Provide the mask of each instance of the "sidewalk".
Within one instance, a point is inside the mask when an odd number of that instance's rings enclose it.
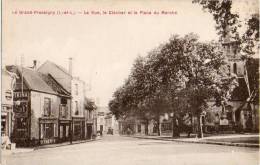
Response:
[[[13,150],[1,150],[1,152],[2,156],[11,155],[11,154],[24,153],[30,152],[41,149],[54,148],[63,146],[72,145],[83,143],[95,141],[100,140],[100,138],[96,138],[98,139],[85,140],[73,141],[72,144],[70,142],[66,142],[54,144],[50,144],[38,146],[33,148],[16,148]]]
[[[129,136],[132,137],[142,139],[151,139],[156,140],[173,141],[177,142],[194,143],[206,144],[223,145],[231,146],[246,147],[251,147],[258,148],[260,147],[259,142],[259,138],[260,138],[259,134],[234,134],[230,135],[218,135],[201,138],[186,138],[188,137],[181,138],[177,138],[173,139],[172,137],[168,136],[154,136],[138,135]]]

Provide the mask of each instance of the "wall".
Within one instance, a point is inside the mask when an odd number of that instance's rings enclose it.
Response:
[[[38,139],[39,137],[39,118],[42,117],[43,117],[44,109],[44,98],[46,97],[51,99],[51,117],[53,118],[57,118],[58,120],[59,112],[60,99],[58,96],[54,95],[48,94],[32,91],[31,94],[31,138],[35,138]],[[57,133],[56,134],[57,136]]]
[[[72,91],[71,90],[72,100],[72,116],[84,117],[84,105],[85,89],[85,83],[77,78],[73,78],[71,83],[71,87]],[[75,100],[76,102],[77,100],[78,104],[79,114],[77,115],[75,114],[76,110]],[[78,90],[76,90],[76,85],[74,84],[77,84],[78,88]],[[75,92],[78,91],[77,93]]]
[[[4,104],[11,105],[13,104],[12,97],[9,99],[6,99],[6,92],[8,91],[12,92],[12,77],[5,71],[3,71],[2,74],[2,85],[1,83],[2,87],[1,93],[2,101],[1,99],[3,105]],[[11,95],[12,96],[12,93],[10,93]]]

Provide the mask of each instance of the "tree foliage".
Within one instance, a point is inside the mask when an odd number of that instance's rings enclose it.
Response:
[[[230,76],[226,60],[224,56],[221,48],[218,44],[213,42],[209,43],[204,43],[198,42],[198,35],[192,33],[180,38],[178,35],[174,35],[165,43],[148,53],[147,57],[138,57],[135,61],[131,73],[123,85],[115,91],[113,98],[109,104],[110,109],[117,117],[131,115],[135,114],[148,120],[153,119],[159,122],[160,115],[171,112],[179,113],[190,111],[198,116],[207,105],[207,100],[211,98],[217,98],[223,102],[229,98],[229,94],[230,92],[236,84],[235,76]]]

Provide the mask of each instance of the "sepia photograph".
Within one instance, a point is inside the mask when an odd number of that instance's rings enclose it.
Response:
[[[1,0],[1,142],[0,165],[259,165],[259,110],[259,0],[253,0],[51,0]]]

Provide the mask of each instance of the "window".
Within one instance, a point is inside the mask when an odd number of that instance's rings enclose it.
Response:
[[[75,84],[75,95],[78,95],[78,84]]]
[[[45,139],[46,138],[53,138],[55,133],[55,131],[54,127],[55,127],[53,123],[45,123],[41,124],[41,129],[42,133],[41,131],[41,137]]]
[[[63,118],[67,118],[68,114],[67,106],[63,105],[60,105],[60,117]]]
[[[233,71],[236,75],[237,73],[237,64],[235,62],[233,65]]]
[[[75,115],[79,115],[79,112],[78,101],[75,101]]]
[[[50,116],[51,114],[51,99],[49,98],[44,98],[44,116]]]

